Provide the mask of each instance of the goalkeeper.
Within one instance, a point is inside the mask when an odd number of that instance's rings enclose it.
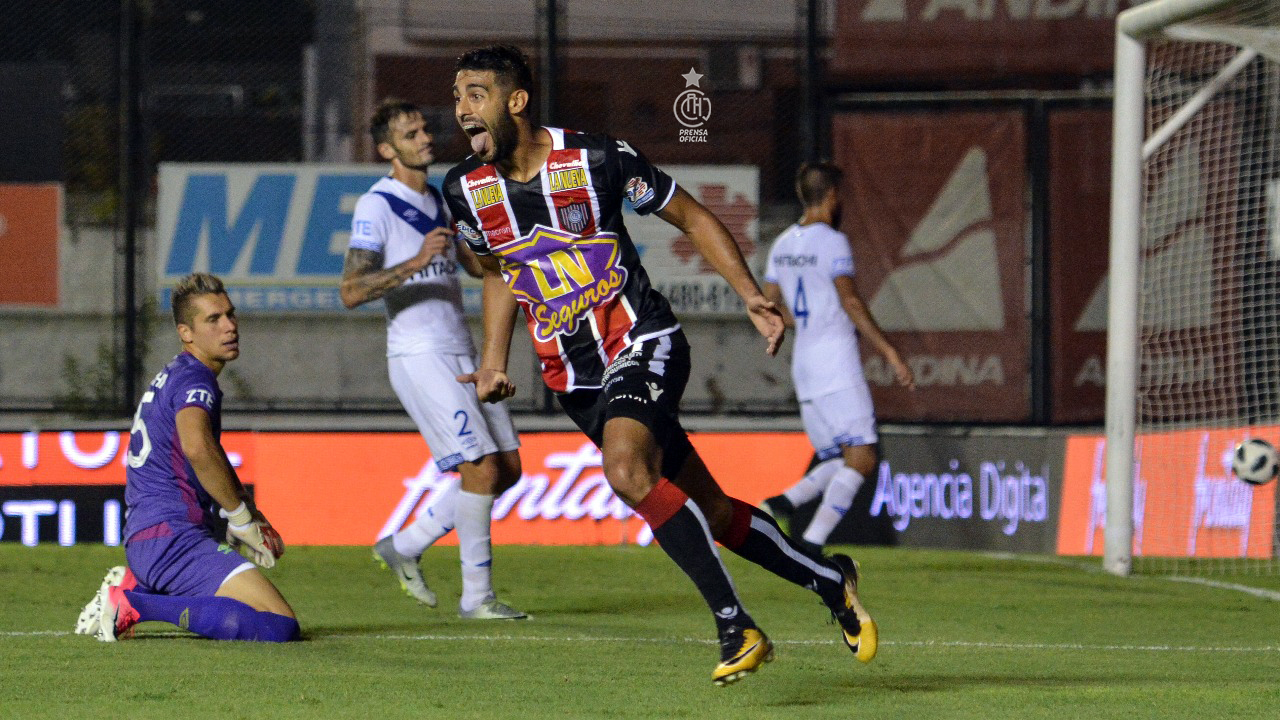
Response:
[[[288,602],[256,566],[271,568],[284,550],[280,537],[254,505],[219,443],[221,394],[216,378],[225,365],[239,356],[238,320],[220,279],[202,272],[183,278],[172,292],[172,309],[183,350],[156,376],[144,394],[134,418],[127,455],[125,549],[128,567],[113,567],[77,621],[76,631],[109,642],[128,636],[139,621],[164,621],[209,638],[277,642],[297,640],[300,627]]]

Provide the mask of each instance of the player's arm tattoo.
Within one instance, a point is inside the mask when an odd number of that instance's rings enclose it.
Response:
[[[390,290],[400,285],[417,271],[410,262],[402,263],[390,268],[382,268],[384,257],[382,253],[365,249],[351,248],[346,253],[341,284],[341,295],[345,306],[351,308],[380,298]]]

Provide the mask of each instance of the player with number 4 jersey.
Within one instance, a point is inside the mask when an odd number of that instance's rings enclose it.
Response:
[[[125,550],[127,565],[112,568],[78,619],[75,632],[110,642],[128,636],[139,621],[165,621],[209,638],[281,642],[298,639],[300,628],[291,608],[271,582],[254,565],[270,569],[284,552],[283,541],[254,503],[220,444],[222,394],[216,378],[226,364],[239,356],[238,320],[220,279],[197,272],[182,279],[171,295],[174,318],[183,349],[151,382],[136,411],[127,452]]]
[[[804,426],[821,464],[781,495],[769,498],[761,506],[782,520],[787,520],[797,506],[822,495],[823,500],[802,538],[809,549],[819,551],[840,519],[846,514],[863,480],[875,469],[877,434],[871,395],[862,368],[859,346],[860,334],[887,358],[900,384],[914,388],[913,373],[874,320],[853,283],[855,268],[849,239],[838,230],[841,208],[838,190],[842,171],[827,163],[803,164],[797,175],[797,192],[805,208],[801,219],[778,236],[767,259],[765,295],[788,308],[795,331],[792,376]]]

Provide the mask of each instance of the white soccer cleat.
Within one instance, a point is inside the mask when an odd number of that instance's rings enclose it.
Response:
[[[102,591],[112,585],[118,585],[124,580],[126,570],[125,566],[116,566],[109,570],[99,588],[94,594],[93,598],[85,605],[77,620],[74,633],[84,635],[97,635],[102,615]]]
[[[474,609],[468,611],[459,607],[459,617],[464,619],[485,620],[510,620],[525,619],[529,617],[526,613],[519,611],[494,598],[482,603]]]
[[[383,567],[392,571],[405,593],[419,602],[433,608],[437,606],[438,601],[435,593],[429,589],[422,574],[418,559],[401,555],[396,550],[391,536],[387,536],[376,543],[373,549],[374,558]]]

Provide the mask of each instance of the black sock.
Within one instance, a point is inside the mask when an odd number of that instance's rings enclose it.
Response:
[[[765,500],[769,505],[772,510],[785,514],[790,515],[795,513],[796,509],[795,505],[784,495],[771,496]]]
[[[817,593],[829,607],[840,607],[843,603],[843,575],[833,562],[813,554],[783,532],[768,514],[738,499],[730,498],[734,506],[733,518],[725,535],[716,539],[727,548],[742,557],[787,580]]]
[[[722,563],[704,518],[697,507],[682,490],[663,478],[634,509],[648,522],[659,545],[691,579],[714,614],[718,631],[722,632],[729,626],[756,627],[737,596],[732,581]]]

